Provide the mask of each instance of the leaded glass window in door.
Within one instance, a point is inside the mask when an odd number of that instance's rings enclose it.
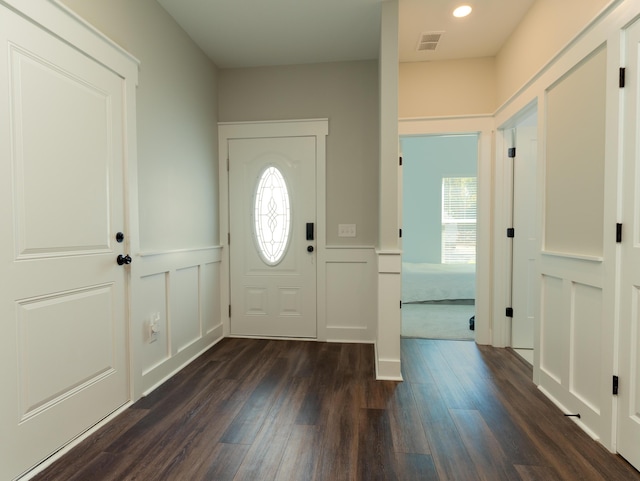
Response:
[[[286,181],[280,170],[274,166],[269,166],[260,174],[254,193],[255,200],[253,214],[254,237],[259,254],[263,261],[270,266],[277,265],[283,258],[286,253],[290,241],[291,221],[291,212],[290,199]]]

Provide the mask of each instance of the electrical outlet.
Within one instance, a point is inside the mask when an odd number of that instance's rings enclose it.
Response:
[[[160,313],[156,313],[152,314],[148,322],[148,343],[152,343],[158,340],[158,334],[160,330],[159,321],[160,323]]]
[[[341,237],[356,237],[356,224],[339,224],[338,227],[338,236]]]

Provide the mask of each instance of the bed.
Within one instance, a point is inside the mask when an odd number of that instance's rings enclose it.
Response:
[[[402,262],[402,303],[446,300],[475,299],[475,264],[435,264]]]

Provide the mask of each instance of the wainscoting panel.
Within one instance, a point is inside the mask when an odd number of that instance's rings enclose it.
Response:
[[[220,272],[220,261],[204,263],[200,268],[201,280],[199,288],[202,327],[204,335],[210,334],[220,323],[220,290],[219,286]]]
[[[137,296],[143,299],[154,299],[155,311],[144,312],[141,321],[136,328],[137,332],[135,338],[140,338],[144,344],[144,348],[141,353],[142,357],[142,364],[141,366],[143,375],[170,358],[171,348],[169,344],[170,336],[165,335],[169,330],[167,311],[167,282],[168,274],[164,272],[142,277],[141,277],[138,283]],[[158,334],[154,342],[151,341],[151,323],[154,318],[157,318],[157,324]]]
[[[542,255],[541,267],[542,273],[541,319],[540,324],[540,388],[568,415],[595,439],[602,440],[605,445],[610,437],[613,400],[611,389],[613,370],[610,347],[613,325],[604,319],[605,291],[602,280],[604,267],[601,261],[554,254]]]
[[[600,387],[594,380],[600,379],[602,372],[601,355],[603,302],[602,301],[602,289],[573,282],[572,287],[571,341],[570,380],[570,392],[591,409],[599,416],[602,401]]]
[[[199,315],[199,266],[191,266],[175,270],[170,277],[170,319],[172,343],[172,354],[175,354],[183,350],[201,337],[201,329]]]
[[[332,342],[374,342],[377,306],[376,281],[376,263],[375,252],[373,248],[333,248],[326,249],[325,270],[325,280],[326,340]]]
[[[561,384],[563,379],[564,355],[568,342],[565,326],[563,319],[567,310],[563,304],[563,279],[542,275],[542,302],[540,323],[541,327],[540,354],[540,368],[542,372],[550,377],[555,382]]]
[[[220,246],[206,248],[176,251],[143,253],[135,258],[132,264],[132,338],[134,345],[134,385],[136,398],[151,391],[202,352],[222,338],[223,330],[220,314]],[[151,321],[158,320],[155,334],[151,329]]]

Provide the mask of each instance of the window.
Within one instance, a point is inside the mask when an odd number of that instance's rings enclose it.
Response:
[[[476,210],[477,177],[444,177],[442,184],[442,246],[441,263],[449,264],[475,263],[476,241]]]
[[[263,172],[259,178],[254,195],[255,200],[254,209],[254,236],[260,256],[265,263],[272,266],[278,264],[284,256],[289,243],[291,222],[290,201],[286,182],[280,170],[273,166],[269,166]]]

